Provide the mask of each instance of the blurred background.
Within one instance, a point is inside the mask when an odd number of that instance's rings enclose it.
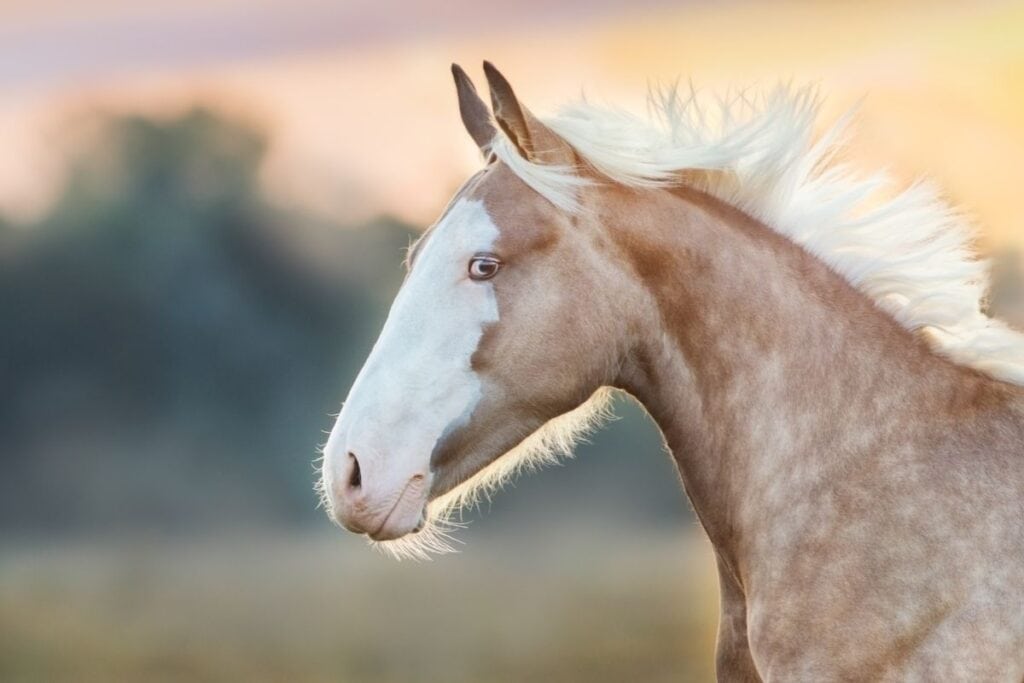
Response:
[[[983,247],[994,259],[993,311],[1024,325],[1019,159],[1024,158],[1024,7],[1015,2],[712,3],[604,0],[506,3],[374,0],[152,0],[0,0],[0,578],[0,679],[14,681],[645,681],[710,680],[718,598],[713,563],[653,427],[635,406],[620,400],[619,417],[565,465],[522,480],[468,517],[462,552],[425,563],[396,563],[332,527],[315,507],[312,461],[401,281],[403,251],[480,162],[458,119],[448,65],[459,60],[479,80],[484,57],[497,63],[533,110],[543,114],[580,95],[641,110],[648,84],[690,78],[701,88],[812,80],[827,94],[827,116],[861,104],[854,160],[907,181],[925,172],[982,225]]]

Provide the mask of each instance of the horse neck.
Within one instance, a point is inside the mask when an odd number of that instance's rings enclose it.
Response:
[[[650,318],[624,364],[618,385],[639,399],[661,428],[677,462],[688,496],[719,554],[742,581],[745,564],[767,537],[766,525],[781,523],[799,507],[805,508],[830,478],[864,465],[855,462],[891,435],[912,432],[922,419],[985,390],[991,381],[942,359],[818,259],[744,213],[694,190],[627,193],[621,190],[603,209],[604,223],[629,260],[649,297]]]

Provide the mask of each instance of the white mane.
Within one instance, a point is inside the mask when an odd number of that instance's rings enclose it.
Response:
[[[922,181],[896,193],[882,172],[862,178],[837,161],[850,115],[843,117],[819,138],[813,133],[820,103],[814,89],[781,87],[753,97],[743,91],[705,106],[692,90],[683,98],[675,88],[653,92],[649,98],[650,115],[646,121],[622,110],[601,108],[582,100],[543,122],[566,141],[590,164],[613,181],[640,188],[688,184],[740,208],[823,259],[907,328],[924,334],[938,351],[957,362],[985,372],[999,379],[1024,385],[1024,336],[983,313],[989,287],[988,264],[974,252],[975,234],[966,217],[943,201],[934,185]],[[492,151],[534,189],[564,211],[579,212],[578,190],[586,182],[570,168],[535,165],[523,159],[509,140],[499,133],[492,146]]]

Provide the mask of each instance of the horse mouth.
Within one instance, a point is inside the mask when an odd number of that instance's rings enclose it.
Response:
[[[404,488],[389,511],[375,530],[367,532],[367,536],[374,541],[383,541],[396,540],[410,534],[420,532],[426,524],[427,518],[427,502],[423,494],[422,486],[414,485],[416,480],[411,480]]]

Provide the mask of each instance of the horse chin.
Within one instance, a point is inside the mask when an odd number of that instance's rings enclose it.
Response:
[[[372,541],[381,542],[398,540],[419,532],[425,526],[425,515],[421,515],[411,522],[389,523],[380,529],[367,535]]]

